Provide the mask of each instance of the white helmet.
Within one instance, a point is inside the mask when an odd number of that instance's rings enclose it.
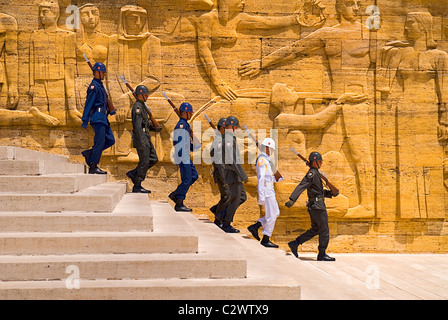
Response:
[[[275,141],[271,138],[265,138],[262,143],[262,146],[268,147],[273,149],[274,151],[276,148]]]

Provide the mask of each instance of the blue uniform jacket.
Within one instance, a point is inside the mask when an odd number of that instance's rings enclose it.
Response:
[[[107,101],[107,97],[104,86],[101,80],[94,78],[87,91],[87,94],[85,106],[82,118],[83,124],[90,122],[92,124],[99,124],[110,125],[107,118],[108,112]]]
[[[173,145],[175,148],[175,155],[174,153],[175,164],[184,163],[188,163],[190,160],[190,151],[193,151],[193,145],[191,142],[190,129],[190,125],[185,118],[180,118],[180,119],[176,126],[174,130],[173,139]]]

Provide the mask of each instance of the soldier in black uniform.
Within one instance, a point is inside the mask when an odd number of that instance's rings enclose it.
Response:
[[[217,126],[216,134],[210,149],[210,155],[212,160],[213,168],[213,175],[214,181],[218,187],[221,196],[219,202],[215,205],[210,208],[210,210],[215,216],[215,222],[218,226],[222,226],[222,220],[217,218],[218,213],[223,213],[219,216],[224,216],[226,212],[223,212],[226,208],[228,204],[229,194],[229,190],[228,185],[224,183],[224,174],[225,172],[223,154],[223,147],[225,136],[226,118],[221,118],[218,123]]]
[[[325,197],[332,198],[333,196],[332,192],[323,188],[320,170],[323,160],[321,155],[317,152],[312,152],[309,157],[310,168],[306,175],[300,183],[295,189],[289,198],[290,200],[285,204],[288,208],[292,207],[302,193],[306,190],[309,199],[307,203],[308,210],[311,220],[311,228],[288,244],[293,254],[298,258],[297,247],[317,235],[319,236],[318,256],[317,261],[335,261],[335,259],[327,255],[326,251],[329,241],[329,234],[328,217],[324,200]]]
[[[247,200],[247,196],[243,184],[249,180],[243,168],[239,150],[237,144],[236,136],[234,135],[239,126],[239,122],[237,118],[233,116],[231,116],[226,119],[226,126],[223,151],[223,157],[225,164],[224,169],[224,184],[228,184],[229,198],[227,209],[223,212],[217,214],[218,219],[222,218],[223,222],[221,229],[227,233],[238,233],[240,231],[231,226],[235,213],[239,206]]]
[[[153,116],[145,102],[146,102],[149,96],[149,91],[145,85],[139,85],[135,90],[135,95],[137,100],[133,106],[132,111],[133,137],[133,143],[137,151],[139,158],[139,162],[136,168],[126,173],[133,183],[134,184],[132,192],[135,193],[151,193],[151,191],[147,190],[140,185],[145,179],[148,170],[158,162],[158,158],[149,133],[151,131],[160,132],[162,128]]]

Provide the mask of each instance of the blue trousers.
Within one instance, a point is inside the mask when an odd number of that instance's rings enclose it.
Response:
[[[185,200],[186,196],[187,193],[190,187],[198,178],[198,174],[196,169],[193,163],[189,163],[185,164],[181,162],[178,166],[179,166],[180,171],[181,175],[181,181],[182,181],[174,192],[174,194],[178,199]]]
[[[112,131],[110,126],[105,124],[97,123],[90,123],[93,129],[95,134],[94,139],[94,144],[91,150],[90,156],[89,163],[95,164],[99,164],[101,156],[103,151],[109,148],[115,144],[115,139]]]

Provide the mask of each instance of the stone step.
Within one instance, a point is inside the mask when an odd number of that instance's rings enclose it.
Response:
[[[26,232],[22,233],[0,233],[0,255],[40,255],[107,254],[144,253],[198,253],[198,237],[193,235],[180,235],[158,234],[151,232],[138,232],[87,232],[57,233],[53,232],[47,233],[30,233]]]
[[[114,300],[128,299],[151,300],[299,300],[301,293],[300,285],[288,278],[272,278],[256,279],[248,278],[246,279],[182,279],[120,280],[79,280],[79,289],[71,289],[73,284],[69,280],[63,281],[50,281],[0,282],[0,300],[23,300],[27,299],[34,300],[58,299],[71,300],[83,299]]]
[[[44,160],[0,160],[0,175],[29,175],[36,176],[48,174],[63,174],[82,173],[86,173],[86,169],[85,165],[81,164],[76,164],[67,162]]]
[[[69,162],[69,157],[64,155],[58,155],[50,153],[38,151],[22,148],[10,146],[0,146],[0,160],[37,160],[59,162]]]
[[[75,193],[92,186],[108,182],[107,181],[107,175],[87,174],[80,173],[76,174],[58,174],[48,175],[30,176],[0,175],[0,192],[6,192],[10,193],[14,192],[21,193],[56,193],[60,194],[69,193]]]
[[[140,194],[129,193],[124,195],[112,213],[78,212],[68,212],[54,213],[33,211],[25,212],[0,212],[0,232],[8,233],[17,232],[77,232],[110,231],[122,232],[133,231],[143,231],[148,232],[153,231],[153,218],[151,205],[146,194]]]
[[[11,256],[0,256],[0,273],[2,281],[30,281],[63,280],[68,277],[67,268],[73,266],[79,273],[81,279],[162,279],[175,278],[179,279],[208,278],[246,278],[246,261],[239,259],[228,259],[217,255],[203,254],[155,254],[113,254],[103,255],[95,254],[89,255]]]
[[[50,212],[73,211],[104,212],[112,212],[126,191],[126,183],[105,183],[96,186],[92,186],[74,194],[29,194],[7,193],[0,193],[0,211],[39,211]]]
[[[94,213],[82,212],[57,213],[39,212],[0,212],[0,232],[6,233],[19,232],[82,232],[105,231],[127,232],[128,231],[153,231],[153,216],[145,214],[139,214],[136,210],[135,214]]]

